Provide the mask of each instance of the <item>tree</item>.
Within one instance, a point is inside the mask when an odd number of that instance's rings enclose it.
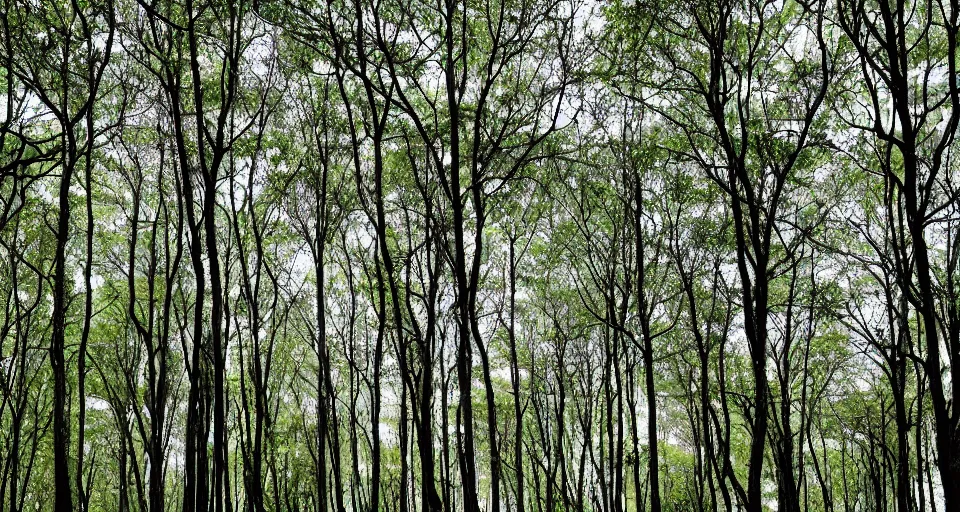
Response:
[[[0,509],[21,510],[349,511],[560,511],[954,510],[958,431],[953,370],[960,339],[956,296],[958,198],[953,153],[958,96],[955,77],[957,6],[947,2],[616,2],[599,5],[571,0],[326,1],[102,0],[52,3],[5,0],[0,24],[0,323]]]

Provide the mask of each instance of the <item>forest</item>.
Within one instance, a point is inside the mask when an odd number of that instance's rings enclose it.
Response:
[[[960,122],[960,0],[0,0],[0,423],[0,511],[235,512],[642,512],[959,512],[960,506],[960,311],[960,161],[953,159]]]

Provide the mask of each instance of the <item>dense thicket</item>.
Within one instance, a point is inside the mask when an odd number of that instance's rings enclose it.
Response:
[[[960,115],[958,0],[646,0],[603,2],[576,0],[2,0],[0,158],[0,511],[519,511],[960,511],[960,312],[960,166],[953,158]]]

